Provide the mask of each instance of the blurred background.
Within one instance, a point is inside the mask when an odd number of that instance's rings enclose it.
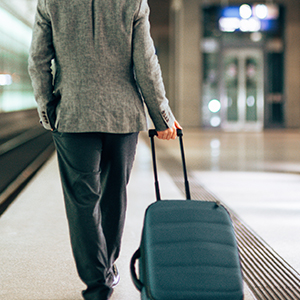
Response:
[[[150,19],[152,27],[152,33],[161,65],[168,96],[172,107],[181,124],[186,127],[215,128],[228,131],[261,131],[266,128],[300,128],[300,60],[299,56],[300,42],[300,4],[298,0],[257,1],[201,0],[149,0],[151,11]],[[28,50],[31,38],[31,27],[33,23],[37,0],[0,0],[0,112],[28,109],[35,106],[30,82],[27,72]]]
[[[179,0],[167,1],[149,0],[152,11],[151,19],[153,36],[155,40],[167,85],[168,95],[176,115],[184,126],[207,128],[217,128],[227,131],[261,131],[266,128],[299,128],[300,124],[300,78],[299,74],[300,64],[299,53],[300,37],[300,2],[296,0],[274,1],[261,1],[191,0],[187,1]]]
[[[13,1],[1,1],[0,4],[0,112],[5,112],[28,109],[35,106],[35,102],[32,93],[31,83],[27,71],[28,50],[31,39],[31,28],[34,16],[36,1],[27,1],[23,0]]]

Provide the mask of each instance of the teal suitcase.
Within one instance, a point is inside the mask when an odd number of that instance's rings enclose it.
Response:
[[[140,246],[131,259],[131,274],[133,282],[141,293],[141,300],[243,300],[243,280],[237,245],[231,219],[226,209],[218,203],[213,202],[197,201],[190,200],[190,195],[185,164],[182,137],[182,131],[178,131],[180,142],[184,171],[187,200],[167,200],[161,201],[160,197],[155,158],[154,139],[155,131],[150,132],[152,146],[153,162],[157,201],[149,206],[146,211]],[[136,264],[138,260],[139,270],[136,273]]]

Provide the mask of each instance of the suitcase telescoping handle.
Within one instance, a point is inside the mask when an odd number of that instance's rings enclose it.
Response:
[[[154,137],[157,136],[157,131],[153,129],[149,129],[149,135],[151,142],[152,155],[153,169],[154,174],[155,186],[156,197],[157,201],[161,200],[159,184],[158,177],[155,148]],[[185,185],[186,199],[189,200],[191,199],[189,184],[188,180],[186,164],[185,157],[183,142],[183,132],[181,129],[177,129],[177,135],[179,138],[180,147],[183,170],[184,180]]]

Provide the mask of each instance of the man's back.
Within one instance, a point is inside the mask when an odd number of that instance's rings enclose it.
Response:
[[[88,0],[46,0],[46,10],[49,14],[49,19],[51,23],[53,35],[53,40],[58,64],[65,70],[71,69],[73,71],[78,68],[87,77],[101,76],[105,79],[108,77],[115,77],[117,72],[118,77],[126,76],[130,78],[132,71],[132,39],[133,25],[135,16],[139,11],[140,0],[96,0],[92,1]]]
[[[149,8],[146,0],[39,0],[36,22],[34,29],[29,68],[33,81],[37,101],[41,108],[46,105],[45,111],[50,115],[50,124],[62,132],[85,132],[90,131],[97,132],[125,133],[145,130],[146,126],[142,95],[146,103],[151,116],[158,129],[167,129],[166,123],[175,122],[169,110],[160,69],[151,37],[148,18],[149,14]],[[54,90],[49,84],[51,78],[47,70],[41,75],[39,64],[44,65],[46,59],[49,63],[54,57],[55,65]],[[41,60],[41,54],[45,56]]]

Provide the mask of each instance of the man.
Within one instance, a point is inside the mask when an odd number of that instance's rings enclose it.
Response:
[[[180,128],[169,107],[165,94],[160,68],[150,34],[149,15],[149,8],[146,0],[38,0],[37,10],[29,61],[29,70],[42,125],[52,132],[57,151],[73,253],[79,275],[88,288],[82,293],[85,300],[108,300],[118,279],[115,262],[119,255],[126,208],[126,189],[135,154],[138,132],[146,129],[146,121],[144,107],[145,102],[160,139],[174,139],[176,135],[176,128]]]

